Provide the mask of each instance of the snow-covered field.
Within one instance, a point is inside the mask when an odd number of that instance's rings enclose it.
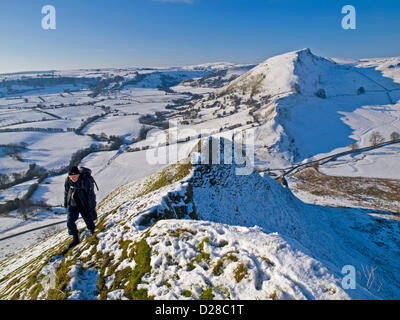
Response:
[[[340,157],[333,161],[320,166],[320,171],[326,174],[334,176],[361,177],[396,179],[400,179],[400,164],[399,166],[400,144],[388,146],[376,150],[364,152],[360,154],[350,155]]]
[[[27,145],[27,150],[20,153],[24,160],[25,161],[21,163],[13,161],[7,161],[8,159],[2,159],[3,163],[0,172],[4,174],[9,174],[13,172],[18,172],[18,169],[22,167],[28,167],[30,163],[34,163],[49,170],[61,167],[69,163],[72,153],[78,150],[86,148],[95,142],[92,138],[85,136],[78,136],[71,132],[50,133],[44,132],[14,132],[12,133],[0,133],[0,137],[4,144],[19,144],[24,141]]]

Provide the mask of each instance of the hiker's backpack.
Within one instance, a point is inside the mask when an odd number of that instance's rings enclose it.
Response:
[[[94,184],[99,192],[99,190],[98,186],[92,175],[92,170],[84,167],[82,167],[79,169],[83,178],[88,180],[91,184],[92,190],[93,188],[93,193],[90,201],[90,198],[89,201],[89,206],[91,201],[94,206],[92,211],[90,213],[92,217],[93,221],[97,219],[97,213],[95,208],[96,206],[96,196],[94,192]]]
[[[98,186],[95,180],[92,175],[92,170],[88,168],[82,167],[80,167],[80,171],[83,177],[84,175],[88,178],[92,185],[94,191],[94,184],[99,192],[99,190]]]

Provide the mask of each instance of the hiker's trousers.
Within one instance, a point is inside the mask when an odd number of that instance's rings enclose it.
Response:
[[[69,235],[78,235],[78,230],[76,224],[77,219],[78,221],[79,215],[80,213],[88,229],[92,231],[96,228],[94,222],[93,217],[89,211],[77,206],[77,207],[70,206],[68,207],[67,220],[67,226]]]

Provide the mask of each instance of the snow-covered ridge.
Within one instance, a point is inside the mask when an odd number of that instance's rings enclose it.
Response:
[[[201,299],[368,299],[380,298],[395,299],[399,297],[399,254],[397,236],[400,227],[396,223],[371,217],[365,210],[326,208],[304,204],[293,196],[290,191],[268,177],[262,177],[256,172],[246,176],[239,176],[235,174],[236,165],[191,165],[187,159],[137,183],[122,187],[99,205],[100,220],[95,238],[83,233],[84,241],[64,257],[57,255],[67,237],[63,231],[30,249],[0,263],[0,298],[39,299]],[[360,271],[371,266],[378,267],[375,274],[376,282],[370,285],[361,273],[356,290],[345,290],[341,287],[342,267],[350,264]],[[209,149],[206,141],[203,150]]]
[[[399,114],[391,114],[400,99],[399,58],[374,59],[346,62],[317,56],[308,49],[303,49],[276,56],[268,59],[190,107],[188,111],[192,116],[190,122],[191,126],[206,122],[210,123],[210,128],[226,123],[243,127],[245,123],[256,127],[256,149],[257,159],[260,165],[271,168],[285,167],[317,155],[333,152],[341,148],[345,148],[354,141],[365,147],[373,128],[380,129],[387,139],[393,131],[400,131]]]
[[[347,64],[337,63],[333,59],[321,57],[313,54],[309,48],[299,50],[272,57],[261,63],[225,87],[220,91],[230,90],[234,87],[242,87],[248,85],[253,81],[258,87],[257,91],[261,94],[265,95],[266,93],[272,96],[292,92],[300,92],[307,95],[314,95],[318,89],[323,88],[329,96],[349,94],[355,95],[362,85],[366,91],[372,91],[382,89],[379,84],[375,83],[361,74],[354,73],[365,71],[360,68],[374,67],[378,67],[379,72],[386,69],[395,69],[399,67],[400,58],[375,59],[363,61],[353,64],[359,69],[353,68]],[[386,82],[391,89],[399,87],[391,83],[389,77]]]

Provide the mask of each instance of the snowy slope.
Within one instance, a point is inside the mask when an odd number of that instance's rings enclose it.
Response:
[[[255,172],[246,176],[235,175],[236,165],[192,165],[183,161],[158,173],[115,190],[98,206],[101,216],[96,237],[90,237],[84,232],[84,242],[64,257],[57,255],[67,238],[65,231],[55,235],[30,249],[0,263],[0,298],[5,299],[13,297],[21,299],[50,298],[67,299],[200,299],[374,299],[379,298],[396,299],[400,297],[398,224],[369,216],[368,211],[319,207],[304,204],[276,182]],[[341,271],[344,265],[354,265],[358,273],[356,290],[344,290],[341,286],[342,276]],[[375,266],[374,282],[369,284],[364,272]]]
[[[249,122],[258,125],[256,136],[256,152],[258,160],[264,167],[279,168],[322,154],[332,153],[341,148],[347,148],[350,143],[358,142],[360,146],[366,146],[373,130],[380,131],[386,140],[393,131],[400,131],[400,112],[396,103],[400,98],[400,92],[398,58],[361,60],[350,63],[316,56],[308,49],[303,49],[270,58],[207,97],[197,102],[191,109],[193,115],[190,121],[190,126],[205,122],[204,126],[210,121],[210,128],[216,128],[212,120],[220,121],[219,127],[223,127],[223,123],[237,124],[241,126]],[[233,115],[241,115],[236,120]]]

